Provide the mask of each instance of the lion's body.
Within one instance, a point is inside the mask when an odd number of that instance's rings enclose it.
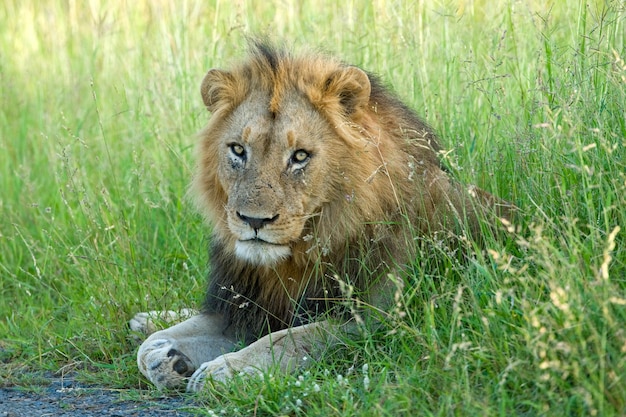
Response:
[[[229,71],[211,70],[202,83],[202,98],[213,116],[200,138],[198,166],[193,189],[199,205],[213,226],[210,279],[203,316],[218,324],[228,341],[236,335],[254,341],[265,334],[295,327],[294,334],[312,334],[302,324],[333,307],[332,300],[342,297],[337,278],[348,280],[361,294],[385,294],[371,287],[384,287],[385,272],[397,268],[414,256],[415,239],[441,230],[480,236],[479,219],[489,212],[500,214],[499,201],[477,188],[470,192],[452,180],[440,166],[437,153],[439,149],[435,135],[414,113],[388,92],[374,76],[320,54],[296,56],[259,43],[253,45],[249,59]],[[156,367],[155,359],[147,359],[157,340],[167,340],[169,328],[148,340],[140,350],[139,362],[142,369]],[[189,361],[186,372],[213,358],[201,353],[180,355],[199,357]],[[202,375],[217,373],[202,365]],[[143,372],[159,386],[159,377]],[[257,349],[262,339],[244,350]],[[303,343],[299,335],[293,346]],[[201,343],[212,344],[210,337]],[[380,299],[367,300],[381,304]]]

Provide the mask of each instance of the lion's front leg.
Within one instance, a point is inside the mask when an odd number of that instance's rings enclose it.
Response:
[[[324,348],[328,347],[328,330],[331,325],[327,322],[318,322],[274,332],[260,339],[248,346],[238,351],[225,354],[202,364],[192,375],[187,386],[187,390],[195,392],[202,389],[207,379],[223,382],[238,374],[255,374],[276,367],[285,372],[304,367],[307,363],[318,358]]]
[[[137,356],[137,362],[140,370],[158,389],[183,387],[188,377],[192,375],[200,365],[232,350],[234,345],[234,340],[223,333],[225,325],[222,315],[199,314],[169,328],[154,333],[145,340],[140,347]]]

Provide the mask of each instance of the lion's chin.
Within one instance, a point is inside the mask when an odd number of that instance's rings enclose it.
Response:
[[[248,262],[259,265],[265,265],[270,266],[288,258],[291,254],[291,250],[289,246],[273,244],[257,240],[249,240],[247,241],[237,241],[235,245],[235,253],[237,257]]]

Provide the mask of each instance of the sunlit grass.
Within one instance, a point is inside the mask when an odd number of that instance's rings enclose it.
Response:
[[[137,310],[193,307],[203,296],[208,231],[185,197],[194,161],[194,135],[209,118],[199,96],[199,83],[209,67],[224,66],[242,55],[246,33],[267,33],[297,47],[310,46],[334,52],[345,60],[377,73],[439,132],[448,153],[446,162],[460,180],[478,185],[516,203],[525,212],[508,231],[509,242],[487,241],[487,249],[462,260],[440,248],[429,249],[418,259],[387,325],[331,351],[325,361],[296,376],[266,375],[264,379],[244,381],[203,394],[198,407],[227,415],[551,415],[624,415],[626,396],[622,388],[626,377],[626,251],[623,246],[626,229],[626,55],[624,2],[483,1],[437,2],[324,2],[66,2],[5,1],[0,8],[0,335],[0,377],[3,385],[28,383],[26,370],[80,370],[82,377],[98,384],[126,388],[146,387],[134,364],[136,346],[125,325]]]

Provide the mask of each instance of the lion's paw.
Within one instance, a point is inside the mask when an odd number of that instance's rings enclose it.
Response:
[[[138,354],[138,364],[140,369],[145,376],[160,389],[171,388],[178,388],[184,385],[186,378],[193,374],[196,369],[190,359],[176,348],[173,341],[166,339],[156,339],[147,342],[142,345]]]
[[[129,326],[132,331],[142,333],[147,335],[155,332],[156,328],[154,325],[151,315],[147,312],[141,312],[136,314],[133,318],[129,320]]]
[[[198,313],[194,310],[185,308],[178,311],[154,311],[137,313],[133,318],[129,320],[129,326],[132,331],[141,333],[145,335],[149,335],[164,327],[163,324],[167,325],[185,320]]]
[[[187,387],[187,391],[192,392],[197,392],[202,390],[207,380],[223,383],[231,379],[236,375],[254,375],[259,374],[259,369],[250,365],[243,366],[236,370],[229,361],[228,355],[223,355],[211,361],[203,363],[193,374],[189,380]]]

